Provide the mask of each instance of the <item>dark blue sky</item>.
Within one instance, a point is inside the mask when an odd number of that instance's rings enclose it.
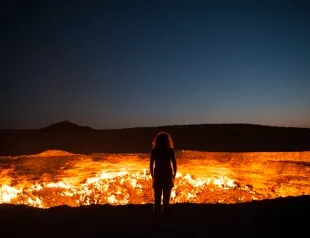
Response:
[[[204,123],[248,123],[269,125],[310,127],[310,6],[309,1],[230,1],[115,1],[36,1],[9,1],[2,7],[1,20],[1,107],[0,128],[40,128],[64,120],[68,120],[81,125],[87,125],[97,129]]]

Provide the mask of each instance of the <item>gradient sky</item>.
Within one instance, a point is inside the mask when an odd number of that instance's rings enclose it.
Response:
[[[231,1],[180,1],[114,1],[8,1],[1,7],[1,52],[0,56],[1,68],[1,106],[0,129],[37,129],[64,120],[68,120],[78,124],[90,126],[97,129],[205,123],[247,123],[269,125],[310,127],[310,2],[294,0],[290,1]]]

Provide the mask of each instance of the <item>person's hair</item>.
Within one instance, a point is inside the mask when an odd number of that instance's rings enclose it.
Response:
[[[152,143],[152,148],[159,148],[157,147],[164,148],[173,148],[173,142],[171,136],[166,132],[159,132],[153,140]]]

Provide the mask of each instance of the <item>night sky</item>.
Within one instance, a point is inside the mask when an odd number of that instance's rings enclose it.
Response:
[[[310,1],[277,1],[195,1],[118,1],[105,1],[4,1],[1,8],[1,52],[0,56],[1,68],[1,87],[0,96],[1,106],[0,129],[36,129],[65,120],[99,129],[209,123],[245,123],[282,126],[310,127]]]

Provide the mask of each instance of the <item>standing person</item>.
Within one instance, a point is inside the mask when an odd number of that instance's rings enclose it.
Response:
[[[164,132],[159,132],[156,136],[153,141],[152,145],[153,145],[151,153],[150,166],[150,171],[152,178],[153,182],[154,196],[154,206],[153,208],[155,221],[157,222],[162,214],[165,218],[168,213],[168,208],[171,194],[171,190],[174,186],[174,181],[176,174],[177,170],[177,166],[175,157],[175,153],[173,147],[173,142],[171,137],[168,133]],[[163,207],[161,210],[161,199],[163,194]]]

